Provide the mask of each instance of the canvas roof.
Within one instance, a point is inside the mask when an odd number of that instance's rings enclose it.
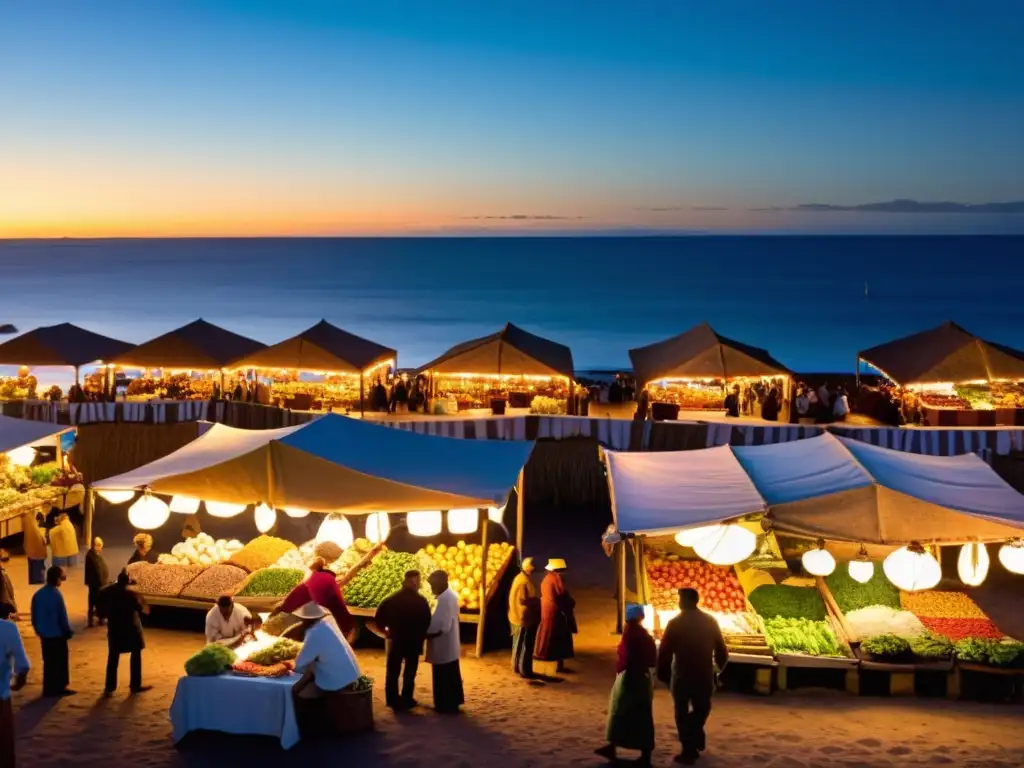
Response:
[[[200,319],[136,346],[115,358],[112,362],[120,365],[144,368],[166,368],[184,370],[210,370],[225,367],[267,346],[261,342],[245,337]]]
[[[721,336],[706,322],[681,334],[650,345],[630,350],[629,354],[638,381],[641,385],[667,378],[692,378],[725,379],[781,375],[788,376],[792,373],[765,350]]]
[[[258,368],[340,373],[359,373],[379,363],[398,359],[396,351],[350,333],[329,323],[324,319],[314,326],[290,338],[260,350],[233,364],[240,368]]]
[[[69,323],[63,323],[58,325],[39,327],[0,344],[0,364],[36,366],[68,366],[77,367],[99,361],[108,361],[131,348],[130,344],[84,329]]]
[[[48,438],[74,429],[73,427],[63,426],[51,423],[34,421],[0,415],[0,454],[28,445],[33,445]]]
[[[502,505],[534,447],[531,441],[470,441],[426,435],[392,429],[329,413],[305,425],[273,430],[243,430],[216,424],[194,442],[163,458],[132,471],[92,484],[98,490],[149,489],[156,493],[188,495],[203,499],[247,504],[264,501],[279,507],[296,507],[319,511],[346,510],[352,512],[438,510]]]
[[[979,338],[951,321],[934,328],[906,336],[860,352],[859,358],[881,371],[901,385],[943,382],[959,383],[968,381],[1005,379],[1016,381],[1024,380],[1024,352]]]
[[[439,357],[420,368],[420,372],[433,370],[442,373],[467,373],[517,375],[556,375],[572,377],[574,373],[572,354],[568,347],[535,335],[509,323],[499,332],[456,345]]]

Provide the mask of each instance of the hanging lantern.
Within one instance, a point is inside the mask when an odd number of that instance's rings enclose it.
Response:
[[[1024,539],[1017,539],[1003,545],[1000,549],[998,555],[1001,564],[1009,571],[1016,574],[1024,574]]]
[[[297,519],[306,517],[310,514],[310,510],[306,509],[289,507],[284,507],[283,510],[288,517]]]
[[[12,466],[19,467],[30,467],[36,458],[36,449],[30,446],[23,446],[7,451],[6,455]]]
[[[325,519],[321,525],[315,538],[316,545],[331,541],[336,544],[344,551],[353,545],[354,538],[353,530],[350,523],[343,515],[336,513],[330,513]]]
[[[815,549],[809,550],[802,555],[802,563],[805,570],[812,575],[817,576],[827,576],[835,570],[836,562],[834,558],[825,548],[825,544],[823,539],[818,539]]]
[[[914,542],[908,546],[902,547],[889,554],[883,562],[883,570],[887,578],[898,588],[908,592],[920,591],[930,589],[937,585],[941,579],[941,567],[937,560],[918,543]]]
[[[147,493],[142,496],[129,508],[128,519],[134,527],[141,530],[150,530],[158,528],[168,520],[170,513],[167,503]]]
[[[417,511],[407,513],[407,526],[410,534],[422,537],[428,537],[438,535],[442,529],[442,515],[440,511]]]
[[[742,526],[734,524],[721,525],[714,531],[700,538],[694,545],[695,552],[703,559],[715,565],[727,566],[735,564],[749,557],[756,549],[757,537],[753,532]]]
[[[110,503],[117,505],[127,502],[135,497],[135,491],[127,490],[100,490],[97,494]]]
[[[255,525],[260,533],[267,533],[274,527],[277,521],[277,514],[274,508],[265,503],[261,503],[255,507],[254,513]]]
[[[488,509],[488,517],[490,521],[500,525],[503,524],[504,513],[507,505],[503,505],[502,507],[493,507]]]
[[[478,528],[478,511],[475,509],[452,509],[447,512],[447,520],[449,533],[462,535],[475,533]]]
[[[220,518],[232,518],[242,513],[248,505],[228,502],[221,502],[205,500],[206,511],[211,515]]]
[[[958,560],[958,573],[963,583],[969,586],[978,586],[984,582],[990,566],[990,559],[985,544],[973,542],[962,545]]]
[[[382,543],[387,540],[391,529],[389,517],[387,512],[375,512],[369,514],[366,519],[365,530],[365,537],[375,544]]]
[[[169,507],[171,512],[188,515],[197,513],[201,500],[190,496],[176,495],[172,497]]]
[[[691,528],[680,531],[675,534],[675,540],[680,546],[692,548],[704,537],[718,533],[726,526],[719,524]]]
[[[851,578],[859,583],[864,584],[871,580],[874,574],[874,564],[869,557],[865,547],[862,545],[861,549],[856,559],[848,562],[848,572]]]

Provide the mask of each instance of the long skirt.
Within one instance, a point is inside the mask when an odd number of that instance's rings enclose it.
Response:
[[[606,731],[606,738],[609,743],[617,747],[639,750],[653,750],[654,744],[653,697],[654,689],[651,673],[647,671],[628,670],[618,674],[611,693]]]
[[[465,701],[459,660],[444,664],[432,664],[433,693],[435,709],[440,712],[456,712]]]

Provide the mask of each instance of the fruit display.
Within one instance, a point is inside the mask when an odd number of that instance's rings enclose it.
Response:
[[[823,657],[847,657],[846,652],[829,623],[823,620],[814,620],[803,618],[785,618],[778,616],[765,619],[765,634],[768,645],[775,654],[792,653]]]
[[[818,621],[826,620],[827,612],[822,596],[816,588],[793,586],[781,584],[760,586],[748,595],[748,599],[755,611],[767,621],[774,618],[803,619]]]
[[[678,608],[679,603],[678,590],[687,587],[696,589],[700,596],[699,607],[716,612],[745,612],[747,608],[744,591],[736,574],[731,567],[716,566],[701,560],[686,560],[675,554],[663,554],[652,551],[645,564],[652,604],[656,610],[670,610]]]
[[[237,552],[243,548],[242,542],[236,540],[214,539],[209,534],[199,533],[194,537],[174,545],[169,553],[159,554],[158,563],[168,565],[211,565],[228,561]]]
[[[553,415],[564,414],[565,410],[565,400],[558,400],[554,398],[542,395],[537,395],[531,400],[530,409],[530,414],[545,415]]]
[[[927,629],[954,642],[972,638],[981,638],[999,640],[1006,637],[966,593],[952,591],[930,590],[916,593],[901,592],[901,604],[904,609],[913,613]]]
[[[925,407],[934,408],[963,410],[971,408],[969,402],[963,398],[957,395],[942,394],[934,393],[923,393],[919,396],[921,402]]]
[[[874,571],[871,579],[863,584],[856,581],[849,574],[847,563],[838,563],[834,571],[824,579],[839,608],[845,613],[874,606],[881,606],[893,609],[901,609],[900,590],[892,584],[884,574],[881,563],[874,563]]]
[[[251,574],[235,594],[236,597],[285,597],[304,580],[306,571],[301,569],[272,567],[262,569]]]
[[[247,573],[242,569],[228,563],[222,563],[207,567],[181,589],[179,596],[186,599],[195,599],[207,601],[213,601],[223,594],[230,594],[246,579]],[[164,566],[168,568],[182,568],[182,566]]]
[[[269,567],[273,565],[287,552],[297,548],[293,543],[284,539],[261,534],[232,555],[228,562],[250,572]]]
[[[943,618],[936,618],[921,616],[920,619],[927,629],[954,642],[964,639],[975,638],[981,638],[999,640],[1006,636],[989,618],[977,619]]]
[[[260,649],[248,655],[245,661],[261,665],[268,666],[296,659],[301,650],[302,644],[291,640],[282,638],[265,648]]]
[[[648,390],[652,402],[664,402],[676,404],[683,410],[724,410],[725,393],[721,384],[715,385],[710,385],[697,382],[688,382],[684,383],[670,383],[664,387],[658,386],[651,386]]]
[[[334,572],[338,577],[343,577],[367,555],[375,546],[369,539],[363,538],[359,538],[354,541],[352,546],[347,549],[333,562],[328,565],[328,568]]]
[[[315,556],[315,541],[311,540],[303,544],[285,552],[273,565],[274,568],[290,568],[304,570],[308,568],[310,562]]]
[[[375,608],[386,598],[401,588],[406,571],[419,570],[423,577],[420,591],[432,606],[436,603],[426,579],[436,568],[432,559],[421,553],[413,554],[384,549],[356,574],[344,589],[343,596],[348,605],[360,608]]]
[[[212,644],[206,646],[188,658],[184,665],[187,676],[215,676],[230,670],[237,659],[234,651],[222,645]]]
[[[133,590],[144,594],[173,597],[179,595],[184,588],[204,571],[207,566],[197,565],[176,565],[154,564],[143,562],[131,563],[126,568],[127,574],[134,583]]]
[[[997,667],[1024,667],[1024,644],[1007,638],[995,639],[966,638],[956,642],[954,646],[954,653],[960,661]]]
[[[248,677],[256,677],[269,678],[284,677],[290,675],[294,670],[294,663],[290,661],[283,661],[268,665],[261,664],[248,660],[235,662],[231,667],[232,673],[239,676]]]
[[[460,540],[454,545],[429,545],[418,553],[431,560],[435,568],[447,572],[449,579],[449,586],[459,597],[460,609],[471,610],[479,610],[479,588],[483,574],[482,546],[478,544],[469,544]],[[512,554],[513,548],[507,541],[489,545],[487,568],[487,581],[489,585],[494,583],[500,571]]]

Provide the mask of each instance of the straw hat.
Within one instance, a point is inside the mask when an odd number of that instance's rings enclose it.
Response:
[[[314,602],[310,601],[298,609],[292,612],[292,615],[303,620],[316,620],[324,617],[328,614],[321,606]]]
[[[546,566],[546,570],[551,571],[559,570],[563,570],[567,569],[567,566],[565,560],[560,558],[550,558]]]

